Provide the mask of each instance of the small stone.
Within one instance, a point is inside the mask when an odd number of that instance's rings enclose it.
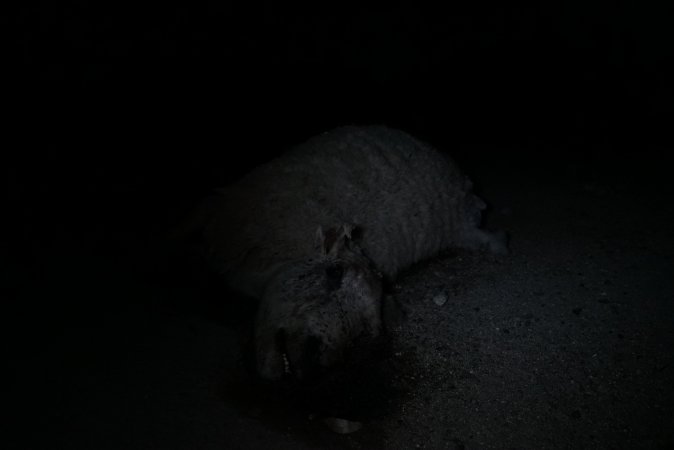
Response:
[[[447,300],[447,298],[446,294],[442,293],[441,293],[434,296],[433,301],[436,305],[441,306],[445,304]]]
[[[352,421],[345,419],[332,417],[328,417],[322,421],[334,432],[340,434],[347,434],[355,432],[362,428],[362,423],[357,421]]]

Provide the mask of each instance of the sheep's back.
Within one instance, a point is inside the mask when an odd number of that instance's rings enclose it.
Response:
[[[404,132],[382,127],[344,127],[319,135],[278,158],[255,169],[234,185],[223,190],[213,202],[205,235],[219,268],[238,287],[255,295],[253,286],[263,287],[270,277],[286,263],[311,256],[316,250],[314,237],[319,226],[325,229],[345,223],[355,224],[362,230],[361,248],[381,272],[392,278],[400,269],[452,246],[460,246],[468,228],[477,226],[483,203],[470,192],[470,182],[449,158]]]

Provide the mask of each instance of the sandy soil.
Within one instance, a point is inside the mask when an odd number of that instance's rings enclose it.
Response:
[[[390,338],[370,361],[326,388],[273,390],[253,384],[246,376],[243,354],[253,306],[224,292],[211,280],[156,268],[145,241],[117,239],[103,247],[87,243],[99,240],[64,237],[53,241],[42,268],[46,273],[38,284],[18,270],[9,276],[25,310],[64,296],[74,299],[65,309],[52,305],[46,314],[35,312],[7,341],[12,378],[12,416],[24,425],[6,448],[93,449],[181,449],[436,448],[459,449],[671,448],[674,444],[674,365],[674,284],[671,185],[643,175],[629,177],[629,162],[620,168],[596,172],[572,165],[550,172],[546,167],[476,160],[465,163],[492,206],[488,226],[509,230],[512,255],[497,258],[471,253],[449,253],[406,271],[389,294],[406,306],[407,319],[390,329]],[[362,422],[362,430],[337,435],[322,421],[327,416]],[[52,319],[67,320],[68,328],[55,325]]]

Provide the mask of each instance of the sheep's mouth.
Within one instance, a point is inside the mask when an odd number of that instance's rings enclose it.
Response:
[[[286,375],[290,375],[292,374],[290,362],[288,358],[287,352],[283,352],[282,355],[284,367],[284,374]]]
[[[285,328],[280,328],[277,332],[275,337],[276,345],[276,350],[281,357],[283,364],[283,376],[287,376],[292,375],[292,369],[287,349],[287,334]]]
[[[281,329],[277,335],[277,353],[280,357],[282,364],[278,369],[282,378],[294,379],[302,383],[307,383],[318,377],[322,371],[320,366],[321,348],[321,341],[319,337],[315,336],[302,337],[301,339],[296,337],[292,342],[296,344],[293,348],[293,351],[289,351],[289,345],[285,330]],[[296,345],[299,341],[302,345]]]

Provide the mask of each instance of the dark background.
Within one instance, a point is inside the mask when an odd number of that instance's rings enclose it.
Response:
[[[8,16],[17,63],[9,71],[15,76],[7,86],[9,121],[4,147],[7,192],[2,283],[6,351],[17,373],[61,347],[94,338],[97,330],[131,311],[157,307],[151,300],[125,295],[121,287],[148,276],[161,278],[162,270],[147,250],[211,188],[228,183],[247,170],[312,135],[342,124],[382,123],[407,130],[453,155],[468,170],[481,167],[526,168],[544,184],[550,174],[620,183],[625,180],[660,189],[671,175],[667,154],[671,149],[673,33],[671,4],[664,2],[606,2],[592,1],[543,2],[529,7],[500,2],[463,2],[441,7],[388,2],[363,3],[321,2],[309,7],[262,2],[91,2],[81,1],[25,3]],[[36,404],[20,410],[39,410],[40,386],[19,385],[20,397],[30,392]]]
[[[618,148],[640,156],[645,149],[670,143],[668,129],[672,103],[672,7],[665,2],[547,2],[529,7],[486,2],[438,6],[409,5],[401,2],[334,3],[292,7],[269,2],[235,6],[226,2],[117,2],[105,6],[88,2],[45,2],[22,8],[13,19],[19,61],[17,114],[25,126],[24,139],[39,139],[41,151],[54,150],[50,163],[61,169],[92,174],[96,166],[104,166],[94,178],[119,180],[137,174],[148,185],[166,184],[162,177],[204,180],[219,182],[234,160],[254,163],[278,152],[280,148],[338,124],[379,122],[401,127],[452,150],[467,145],[488,146],[540,153],[539,143],[563,144],[569,157],[590,152],[612,155]],[[64,161],[74,150],[86,153]]]

